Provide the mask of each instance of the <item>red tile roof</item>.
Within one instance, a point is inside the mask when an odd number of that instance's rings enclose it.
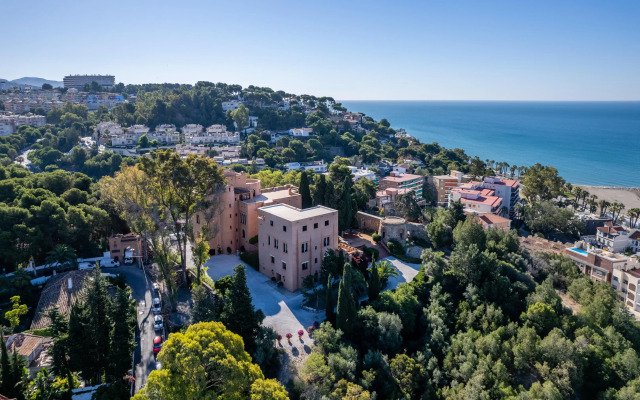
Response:
[[[629,237],[630,239],[635,240],[639,240],[640,242],[640,230],[636,230],[636,231],[632,233]]]

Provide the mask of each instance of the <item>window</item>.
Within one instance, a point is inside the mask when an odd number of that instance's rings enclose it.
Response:
[[[306,253],[308,250],[308,243],[303,243],[301,246],[301,251],[302,253]]]
[[[277,250],[279,247],[279,243],[277,239],[274,239],[274,246]]]
[[[302,228],[303,233],[305,231],[307,231],[307,227],[305,224]]]
[[[318,227],[318,223],[314,223],[314,229],[317,229]]]
[[[325,226],[328,226],[329,224],[329,220],[325,220]]]
[[[269,246],[271,242],[270,239],[270,234],[268,237],[268,244]]]
[[[286,262],[284,261],[282,261],[282,269],[286,270]]]
[[[247,218],[246,214],[241,214],[240,219],[241,219],[241,223],[245,225],[247,224]]]
[[[270,256],[271,260],[271,263],[274,264],[275,263],[275,259],[274,256]]]
[[[330,238],[329,237],[325,237],[323,241],[324,246],[329,246],[330,242]]]
[[[315,259],[314,263],[317,264],[318,262],[318,258],[315,258]]]
[[[243,228],[242,233],[242,237],[245,238],[245,231]]]
[[[286,232],[287,231],[287,227],[285,226],[283,226],[283,231]]]
[[[283,251],[284,253],[288,253],[288,247],[287,243],[283,243]]]
[[[307,270],[308,268],[308,264],[309,264],[306,260],[304,263],[303,261],[301,265],[302,269],[303,270]]]
[[[272,219],[270,222],[270,226],[273,226],[274,225]]]

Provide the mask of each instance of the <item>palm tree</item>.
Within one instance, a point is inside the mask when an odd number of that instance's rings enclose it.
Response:
[[[57,245],[54,249],[47,253],[46,263],[50,265],[58,263],[57,267],[75,266],[77,261],[77,257],[76,253],[74,249],[67,245]]]
[[[504,207],[501,207],[500,215],[504,217],[508,216],[508,212],[509,212],[508,208],[506,206],[502,206]]]
[[[391,277],[395,277],[400,275],[397,269],[393,266],[391,262],[387,260],[380,260],[374,263],[377,267],[381,283],[381,287],[384,288]]]
[[[627,211],[627,215],[629,219],[629,226],[634,229],[637,223],[640,218],[640,208],[632,208]]]
[[[614,225],[615,224],[620,215],[620,212],[625,208],[624,204],[617,202],[615,202],[610,205],[610,210],[612,213],[612,217]]]
[[[515,172],[518,168],[518,166],[517,165],[513,165],[509,167],[510,171],[510,176],[514,178]]]
[[[590,193],[586,190],[583,189],[582,197],[583,199],[583,206],[586,207],[586,200],[588,196],[589,198]]]
[[[599,200],[598,203],[597,203],[600,208],[600,215],[601,217],[605,215],[606,210],[610,205],[611,204],[607,201],[603,199],[601,200]]]
[[[518,177],[519,177],[523,176],[526,172],[527,171],[527,167],[523,166],[519,166],[521,167],[518,167]]]
[[[575,187],[573,190],[573,192],[578,203],[579,203],[580,200],[583,194],[584,190],[580,187]]]
[[[594,213],[596,213],[595,212],[597,208],[597,203],[595,199],[590,198],[586,200],[586,204],[587,204],[589,208],[589,212]]]

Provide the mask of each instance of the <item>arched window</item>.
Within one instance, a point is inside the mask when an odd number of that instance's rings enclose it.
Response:
[[[242,233],[242,237],[245,238],[245,231],[243,228]]]

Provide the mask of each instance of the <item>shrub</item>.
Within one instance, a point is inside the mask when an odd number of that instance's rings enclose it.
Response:
[[[245,252],[240,255],[240,259],[252,267],[257,270],[259,270],[259,254],[257,253],[249,253]]]
[[[375,243],[379,243],[382,239],[381,235],[377,233],[373,233],[372,236],[372,238]]]
[[[404,255],[404,249],[400,242],[394,239],[393,239],[388,242],[387,246],[392,255],[396,256],[400,255]]]
[[[365,254],[369,254],[368,255],[370,259],[373,258],[377,260],[379,259],[379,250],[375,248],[371,247],[363,247],[362,249]]]
[[[254,244],[254,245],[258,243],[258,235],[254,235],[256,236],[250,238],[249,241],[250,244]]]

